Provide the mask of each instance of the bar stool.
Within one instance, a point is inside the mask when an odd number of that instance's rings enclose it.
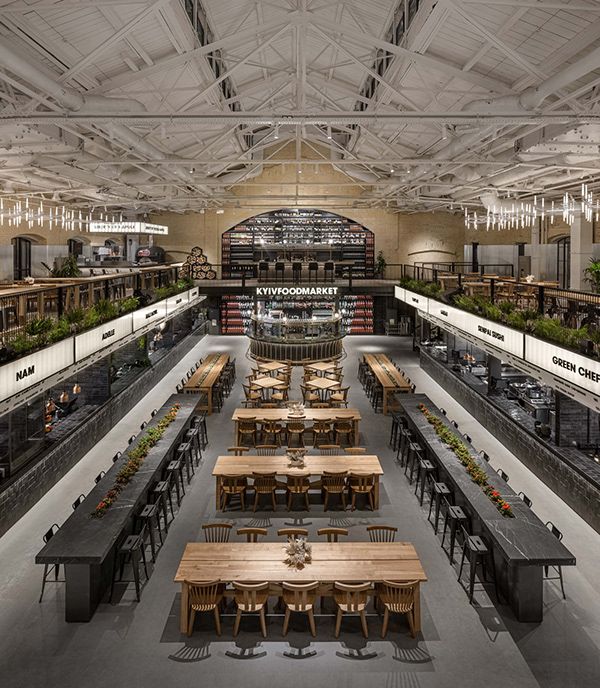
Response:
[[[180,443],[177,447],[175,456],[186,468],[187,483],[190,484],[192,475],[195,474],[194,464],[191,441],[187,441]]]
[[[182,461],[176,459],[168,463],[166,470],[166,474],[171,490],[174,486],[176,493],[177,505],[180,506],[182,499],[185,494],[183,471],[183,465]]]
[[[152,490],[153,503],[157,504],[159,510],[163,516],[165,527],[165,532],[168,533],[168,526],[169,524],[167,506],[167,501],[171,513],[171,517],[174,518],[174,513],[170,488],[168,481],[164,480],[158,482]]]
[[[220,412],[223,406],[224,402],[224,392],[223,383],[220,381],[214,384],[211,391],[212,395],[212,405],[214,410]]]
[[[389,444],[393,451],[397,451],[399,447],[400,431],[402,427],[406,427],[407,420],[401,414],[394,412],[392,415],[392,421],[390,437]]]
[[[379,411],[383,412],[383,386],[377,382],[372,385],[371,392],[371,402],[375,413],[378,413]]]
[[[458,577],[459,583],[461,578],[465,559],[469,561],[469,601],[472,602],[474,590],[476,570],[477,566],[481,565],[483,578],[484,582],[487,578],[485,561],[488,556],[491,558],[491,568],[496,597],[499,601],[497,581],[493,552],[493,550],[487,547],[485,543],[481,537],[477,535],[469,535],[465,527],[461,525],[461,530],[463,537],[463,544],[461,560]]]
[[[454,564],[454,551],[456,539],[456,534],[458,525],[462,526],[467,523],[468,519],[467,515],[460,506],[451,505],[449,501],[446,497],[442,497],[442,503],[445,509],[444,525],[442,538],[441,547],[444,548],[445,539],[448,526],[449,526],[450,547],[449,554],[450,563]]]
[[[146,558],[144,549],[145,529],[145,525],[139,534],[127,536],[123,543],[119,546],[115,555],[113,566],[113,571],[109,601],[112,601],[116,576],[117,566],[119,566],[119,581],[123,580],[122,579],[125,564],[129,558],[132,564],[137,601],[140,602],[140,583],[139,568],[140,560],[142,561],[146,580],[149,580]]]
[[[292,264],[292,273],[293,283],[296,284],[300,283],[301,279],[302,267],[302,263],[294,261]]]
[[[412,441],[412,432],[406,427],[400,427],[400,438],[398,450],[396,458],[397,462],[399,462],[401,466],[405,465],[407,459],[409,446]]]
[[[428,459],[420,459],[418,464],[417,473],[415,484],[415,489],[414,494],[416,495],[420,488],[419,503],[421,507],[423,503],[426,482],[434,477],[433,476],[436,469],[433,463]]]
[[[308,263],[308,278],[310,283],[314,274],[314,279],[316,283],[318,280],[318,271],[319,267],[318,262],[312,261]]]
[[[66,582],[63,580],[59,580],[60,563],[49,564],[44,564],[44,569],[41,592],[39,600],[41,604],[48,576],[53,569],[55,576],[54,578],[54,582]],[[43,541],[46,545],[58,531],[60,528],[59,524],[54,523],[46,532],[43,536]]]
[[[285,268],[285,264],[282,262],[276,262],[275,265],[275,281],[278,282],[280,277],[282,282],[284,281]]]
[[[414,474],[420,460],[422,460],[422,449],[418,443],[411,441],[408,446],[408,449],[406,461],[404,465],[404,474],[408,477],[409,483],[412,485],[414,478]]]
[[[159,504],[155,503],[156,504],[147,504],[136,517],[142,524],[142,530],[145,526],[149,535],[151,550],[152,562],[155,563],[157,549],[155,535],[155,530],[158,534],[161,547],[163,543],[161,524],[160,526],[160,519]]]
[[[427,518],[430,522],[432,511],[434,512],[434,520],[433,525],[435,534],[438,533],[439,522],[442,500],[444,497],[449,504],[451,493],[446,483],[434,481],[432,478],[429,484],[430,490],[430,504]]]
[[[200,430],[196,427],[191,427],[186,431],[185,438],[185,442],[189,444],[195,460],[195,465],[199,466],[202,460],[202,446]],[[192,462],[192,473],[194,473],[194,467]]]

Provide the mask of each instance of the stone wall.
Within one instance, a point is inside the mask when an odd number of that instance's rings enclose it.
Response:
[[[598,506],[600,495],[600,482],[595,464],[568,448],[554,449],[542,442],[534,435],[519,427],[501,410],[458,378],[445,366],[421,350],[420,366],[431,376],[484,427],[593,528],[600,533],[600,513]]]
[[[0,537],[13,525],[94,446],[101,442],[106,433],[114,427],[173,367],[185,355],[205,336],[199,333],[194,333],[183,339],[163,358],[137,378],[129,387],[103,405],[100,409],[64,441],[60,443],[38,462],[33,465],[21,475],[0,494]],[[90,475],[89,480],[91,489],[94,476]],[[126,437],[122,443],[125,447]]]

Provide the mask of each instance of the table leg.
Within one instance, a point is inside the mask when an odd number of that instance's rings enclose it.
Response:
[[[86,622],[90,621],[101,598],[104,590],[100,565],[86,564],[65,564],[66,589],[65,594],[65,621],[70,622]]]
[[[374,506],[375,510],[379,510],[380,496],[380,485],[379,476],[375,475],[374,480],[373,494],[374,500]]]
[[[216,510],[218,511],[220,510],[221,498],[221,483],[220,476],[216,476],[215,479],[215,490]]]
[[[188,616],[189,610],[188,591],[188,587],[183,581],[181,584],[180,629],[180,633],[187,634],[189,621]]]
[[[240,440],[239,425],[239,421],[235,421],[235,446],[240,446]]]
[[[388,409],[388,398],[389,388],[384,386],[383,389],[383,406],[382,411],[383,415],[387,415]]]
[[[206,387],[207,397],[207,415],[211,415],[212,413],[212,387],[208,387],[207,389]]]
[[[541,622],[543,618],[543,566],[514,566],[508,568],[508,574],[507,587],[510,605],[518,621],[523,622]]]
[[[359,421],[355,419],[353,423],[354,427],[354,438],[353,445],[355,446],[359,446]]]
[[[421,631],[421,615],[420,592],[420,582],[417,582],[415,590],[414,605],[413,612],[414,610],[414,629],[416,635]]]

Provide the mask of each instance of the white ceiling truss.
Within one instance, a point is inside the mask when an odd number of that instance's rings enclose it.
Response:
[[[0,196],[39,194],[85,206],[101,204],[124,209],[181,211],[252,202],[275,183],[263,173],[281,166],[296,166],[296,180],[276,182],[282,192],[267,196],[272,204],[289,197],[416,211],[480,204],[480,197],[527,197],[540,192],[557,195],[586,181],[591,188],[600,188],[600,0],[210,0],[0,0]],[[340,175],[310,182],[300,176],[306,165],[316,172],[333,165]],[[318,196],[306,196],[311,184],[319,187]]]

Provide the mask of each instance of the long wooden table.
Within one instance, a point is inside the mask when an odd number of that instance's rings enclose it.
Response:
[[[212,472],[216,483],[215,497],[217,510],[220,509],[222,495],[221,490],[221,479],[223,475],[246,477],[251,477],[253,473],[275,473],[279,476],[284,477],[302,474],[321,477],[324,472],[339,472],[343,470],[349,473],[373,474],[375,478],[373,493],[375,510],[379,508],[379,476],[383,475],[383,469],[377,456],[373,455],[337,455],[331,456],[309,455],[305,457],[305,468],[298,468],[290,467],[288,457],[283,455],[262,456],[254,455],[237,456],[227,455],[218,457]]]
[[[186,634],[188,625],[188,592],[185,580],[208,580],[248,582],[266,581],[271,584],[270,594],[280,596],[282,581],[301,583],[315,580],[321,583],[317,594],[331,597],[333,581],[356,582],[370,581],[376,583],[386,580],[425,582],[427,578],[415,549],[411,543],[400,542],[392,543],[351,542],[337,543],[312,543],[312,563],[308,564],[301,570],[291,569],[284,562],[284,542],[242,543],[194,543],[187,544],[175,576],[174,581],[181,584],[180,631]],[[420,590],[417,584],[414,611],[416,632],[421,631],[420,602]]]
[[[410,384],[385,354],[365,354],[363,358],[383,388],[383,414],[387,416],[388,410],[388,395],[393,392],[397,392],[410,393]]]
[[[183,392],[187,394],[198,393],[204,393],[207,397],[207,404],[206,408],[208,416],[212,414],[212,388],[215,383],[220,377],[226,364],[229,362],[229,354],[210,354],[193,374],[183,387]]]
[[[338,418],[342,418],[350,420],[353,425],[353,446],[359,445],[359,423],[361,419],[360,410],[351,408],[343,409],[331,408],[333,409],[320,409],[306,408],[304,417],[290,416],[289,410],[285,408],[273,409],[251,408],[249,409],[239,408],[234,411],[232,418],[235,425],[235,444],[239,445],[241,440],[239,432],[239,423],[252,417],[258,423],[263,423],[267,421],[274,421],[282,423],[293,422],[312,422],[318,420],[333,422]]]

